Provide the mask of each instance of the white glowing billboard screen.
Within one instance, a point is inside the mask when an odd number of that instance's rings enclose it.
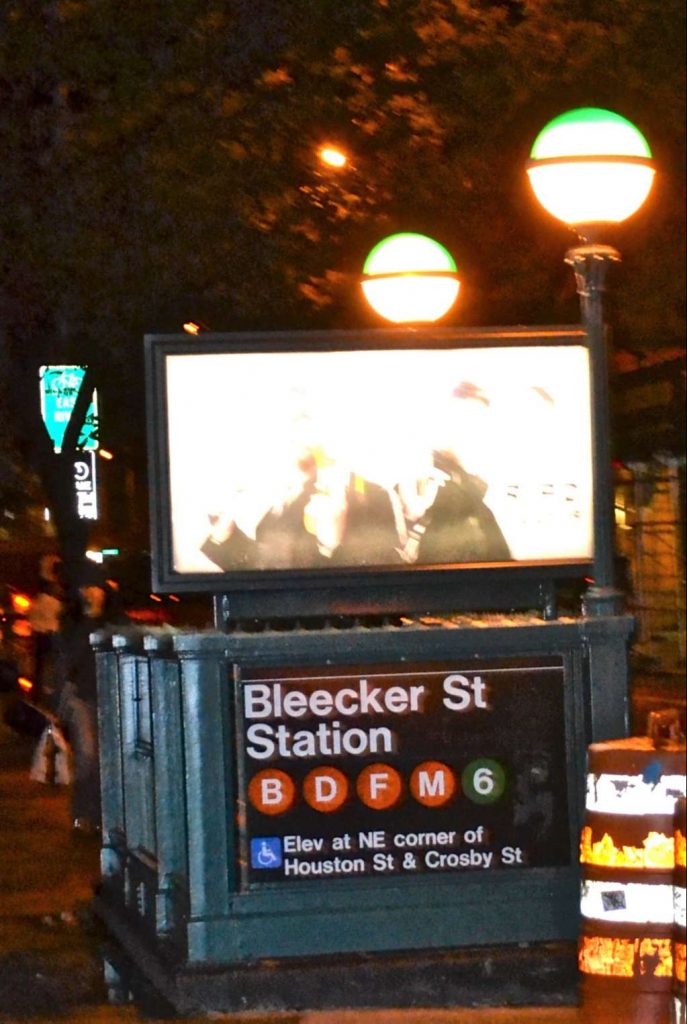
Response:
[[[376,347],[307,348],[295,335],[288,348],[262,343],[252,346],[207,344],[203,350],[170,346],[158,364],[164,414],[157,446],[166,471],[158,474],[166,492],[162,504],[168,577],[287,572],[322,574],[332,570],[413,569],[427,567],[589,562],[593,554],[591,423],[588,353],[582,337],[561,345],[528,337],[497,345],[463,338],[454,346],[441,334],[441,343]]]

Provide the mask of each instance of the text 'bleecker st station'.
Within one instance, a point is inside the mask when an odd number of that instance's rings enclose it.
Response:
[[[355,686],[347,686],[337,690],[319,689],[309,692],[297,689],[284,691],[282,683],[247,683],[244,688],[244,715],[247,720],[264,719],[298,719],[308,716],[325,719],[335,713],[347,717],[366,715],[405,715],[409,713],[423,713],[427,689],[424,684],[392,687],[371,686],[367,678],[361,678]],[[267,723],[250,725],[247,731],[248,755],[257,760],[270,759],[276,754],[281,757],[309,758],[320,755],[338,755],[344,753],[355,755],[390,753],[396,749],[396,737],[389,727],[346,728],[338,721],[320,723],[314,730],[293,730],[284,724],[273,725]],[[480,675],[469,678],[461,674],[451,674],[443,680],[443,705],[454,712],[464,712],[474,708],[489,709],[486,687]]]

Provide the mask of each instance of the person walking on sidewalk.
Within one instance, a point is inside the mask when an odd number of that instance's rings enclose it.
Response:
[[[79,606],[73,622],[65,622],[61,639],[61,686],[58,709],[59,717],[65,727],[72,750],[74,775],[72,787],[71,804],[73,827],[83,834],[96,834],[100,826],[100,781],[97,712],[97,691],[95,657],[89,638],[91,634],[108,626],[128,623],[128,618],[120,608],[117,592],[97,566],[86,564],[79,576]]]
[[[37,699],[51,710],[55,710],[56,653],[58,646],[58,636],[61,629],[64,610],[64,590],[60,577],[61,561],[58,555],[51,554],[41,557],[39,568],[39,583],[28,616],[34,637],[34,669]]]

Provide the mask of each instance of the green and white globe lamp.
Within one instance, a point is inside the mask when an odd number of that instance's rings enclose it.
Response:
[[[590,237],[594,225],[620,223],[636,212],[643,204],[651,189],[655,173],[650,147],[643,135],[630,121],[618,114],[605,109],[587,107],[568,111],[549,122],[535,139],[527,168],[530,183],[538,200],[554,217],[575,228],[582,237]]]
[[[396,324],[412,324],[433,323],[446,315],[455,303],[460,287],[455,261],[447,249],[438,242],[422,234],[404,232],[389,236],[381,241],[370,251],[364,264],[361,282],[363,292],[370,306],[382,317]]]

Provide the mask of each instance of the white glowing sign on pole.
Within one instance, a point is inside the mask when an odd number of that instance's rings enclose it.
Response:
[[[96,463],[94,451],[83,451],[74,461],[74,481],[77,503],[77,514],[80,519],[96,520],[98,515]]]

